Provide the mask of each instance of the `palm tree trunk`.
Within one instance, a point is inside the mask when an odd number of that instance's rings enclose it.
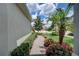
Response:
[[[63,26],[62,24],[59,30],[59,43],[62,45],[65,33],[65,31]]]

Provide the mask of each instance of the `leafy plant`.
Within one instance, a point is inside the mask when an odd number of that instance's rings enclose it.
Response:
[[[50,45],[49,46],[46,51],[46,55],[49,56],[71,56],[72,54],[72,48],[69,46],[65,44],[61,45],[59,43],[55,43]]]
[[[51,39],[46,39],[44,42],[44,46],[47,47],[51,44],[55,42]]]
[[[58,36],[58,33],[56,32],[52,32],[51,35],[56,36]]]
[[[66,10],[59,8],[58,8],[54,14],[49,17],[49,21],[50,20],[53,22],[54,26],[55,27],[56,27],[59,33],[59,42],[62,46],[64,35],[65,35],[66,25],[68,23],[66,23],[68,20],[69,19],[72,17],[65,17],[67,16],[69,12],[72,7],[73,4],[69,4]]]
[[[42,33],[37,33],[37,35],[42,35]]]
[[[24,42],[25,43],[29,43],[29,48],[31,49],[34,41],[37,36],[37,33],[34,33],[33,31],[32,35],[27,38]]]
[[[36,19],[34,27],[36,31],[37,30],[38,31],[42,29],[42,22],[38,16],[37,19]]]
[[[70,33],[67,35],[72,36],[73,36],[73,33]]]
[[[20,44],[22,45],[16,48],[11,52],[11,56],[25,56],[29,55],[29,44],[27,43],[22,43],[24,44]]]
[[[21,45],[16,48],[11,52],[11,56],[28,56],[31,48],[32,48],[33,43],[37,35],[37,34],[33,32],[32,35],[27,38]]]

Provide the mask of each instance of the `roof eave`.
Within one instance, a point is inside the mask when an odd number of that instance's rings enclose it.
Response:
[[[28,19],[31,21],[32,18],[27,7],[25,3],[18,3],[16,4],[18,7],[26,17]]]

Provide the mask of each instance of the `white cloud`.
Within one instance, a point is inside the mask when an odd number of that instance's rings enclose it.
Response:
[[[32,19],[37,19],[37,14],[33,15],[32,14]]]
[[[40,6],[41,10],[40,15],[47,15],[52,12],[56,9],[56,6],[53,4],[42,4],[42,6]]]
[[[48,21],[48,24],[51,25],[52,25],[52,21]]]
[[[40,13],[38,14],[43,15],[44,15],[44,11],[42,9]]]
[[[31,22],[32,28],[35,24],[35,22]]]
[[[30,13],[35,12],[37,11],[37,7],[35,3],[28,3],[26,4],[30,12]]]
[[[43,19],[43,24],[47,24],[47,19]]]
[[[52,25],[52,21],[47,21],[49,22],[45,21],[45,25],[43,25],[43,28],[47,28],[46,29],[50,27]]]
[[[54,4],[47,4],[47,6],[44,10],[45,14],[48,14],[54,11],[55,11],[56,7]]]
[[[67,16],[67,17],[71,17],[74,13],[73,9],[72,11],[71,9],[70,11]]]
[[[34,13],[38,13],[38,11],[40,16],[41,15],[47,16],[49,13],[54,12],[55,8],[56,10],[56,5],[55,5],[52,3],[48,4],[50,3],[48,3],[40,5],[37,3],[28,3],[27,5],[29,10],[31,14],[34,12]],[[33,18],[36,18],[36,15],[32,15],[32,19]],[[41,11],[39,11],[39,10],[40,10]]]

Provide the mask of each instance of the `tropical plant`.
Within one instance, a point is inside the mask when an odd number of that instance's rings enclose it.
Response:
[[[69,19],[72,21],[67,20],[69,21],[66,23],[66,31],[68,31],[73,32],[74,28],[74,26],[73,19]]]
[[[70,17],[66,17],[68,14],[70,9],[71,9],[73,4],[69,4],[66,10],[59,8],[57,9],[55,13],[51,16],[50,16],[49,20],[51,20],[56,28],[57,27],[59,28],[57,29],[59,33],[59,42],[62,46],[64,35],[65,35],[66,25],[69,18],[70,20]]]

